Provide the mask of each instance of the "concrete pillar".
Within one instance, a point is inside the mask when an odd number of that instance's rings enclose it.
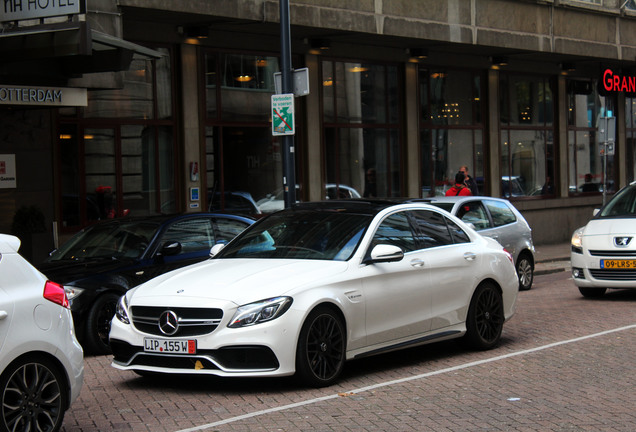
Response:
[[[305,58],[306,65],[309,72],[309,82],[310,94],[303,97],[305,105],[306,117],[304,123],[306,126],[306,160],[303,164],[306,168],[306,178],[304,183],[308,189],[307,199],[311,201],[319,201],[324,199],[324,192],[323,163],[322,132],[321,124],[319,120],[321,118],[320,107],[320,94],[322,87],[320,80],[321,74],[319,69],[321,64],[317,55],[308,54]],[[302,163],[300,160],[296,163]]]
[[[181,91],[182,95],[181,104],[182,108],[183,154],[181,171],[183,175],[183,194],[186,212],[199,212],[204,203],[205,192],[201,187],[201,171],[204,167],[201,162],[201,153],[198,100],[199,101],[197,63],[197,50],[195,45],[183,44],[181,48],[181,73],[182,77],[180,81],[182,85]],[[197,202],[190,202],[190,187],[199,187],[200,194],[199,207],[194,206]],[[190,174],[190,163],[197,163],[199,172],[196,180],[192,182]]]
[[[499,123],[499,73],[497,70],[489,69],[487,78],[488,108],[488,121],[487,126],[489,131],[488,136],[488,161],[487,166],[491,170],[483,175],[488,177],[490,186],[490,195],[494,197],[501,197],[501,178],[500,155],[500,140],[501,142]],[[481,191],[485,196],[489,191]]]
[[[419,198],[421,197],[419,173],[420,167],[419,129],[418,113],[419,113],[417,94],[418,95],[417,83],[418,65],[415,63],[405,63],[405,120],[406,138],[405,155],[402,157],[405,162],[405,167],[406,171],[402,179],[406,182],[406,196]]]
[[[568,110],[568,104],[566,80],[566,76],[558,76],[557,81],[557,116],[556,114],[557,122],[556,126],[557,136],[554,144],[558,152],[555,163],[557,171],[554,180],[559,187],[555,190],[557,197],[568,197],[569,193],[569,183],[568,162],[569,158],[568,149],[568,120],[567,116]]]

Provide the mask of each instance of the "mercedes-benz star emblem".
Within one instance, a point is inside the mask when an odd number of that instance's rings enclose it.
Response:
[[[614,242],[616,246],[623,247],[628,246],[630,242],[632,239],[632,237],[614,237]]]
[[[177,314],[171,310],[167,310],[162,313],[159,318],[158,326],[161,332],[166,335],[170,336],[175,334],[179,327]]]

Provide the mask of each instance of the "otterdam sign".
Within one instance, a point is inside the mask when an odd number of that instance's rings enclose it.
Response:
[[[26,105],[46,107],[63,106],[87,106],[87,90],[84,88],[43,87],[29,86],[13,86],[0,84],[0,105]]]

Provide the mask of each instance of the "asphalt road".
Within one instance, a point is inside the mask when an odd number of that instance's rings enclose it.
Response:
[[[80,397],[66,414],[63,431],[463,431],[636,431],[636,291],[611,291],[601,299],[584,299],[571,282],[569,270],[536,276],[532,290],[520,292],[517,313],[505,327],[501,345],[493,350],[481,352],[466,351],[452,340],[348,363],[342,380],[337,385],[322,389],[309,389],[297,385],[294,379],[227,379],[192,377],[142,378],[131,372],[118,371],[110,366],[111,356],[87,357],[85,383]]]

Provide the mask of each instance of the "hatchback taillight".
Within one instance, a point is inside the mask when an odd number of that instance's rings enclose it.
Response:
[[[69,302],[64,289],[61,285],[51,281],[47,281],[44,288],[44,292],[43,297],[48,300],[53,302],[66,308],[69,308]]]

